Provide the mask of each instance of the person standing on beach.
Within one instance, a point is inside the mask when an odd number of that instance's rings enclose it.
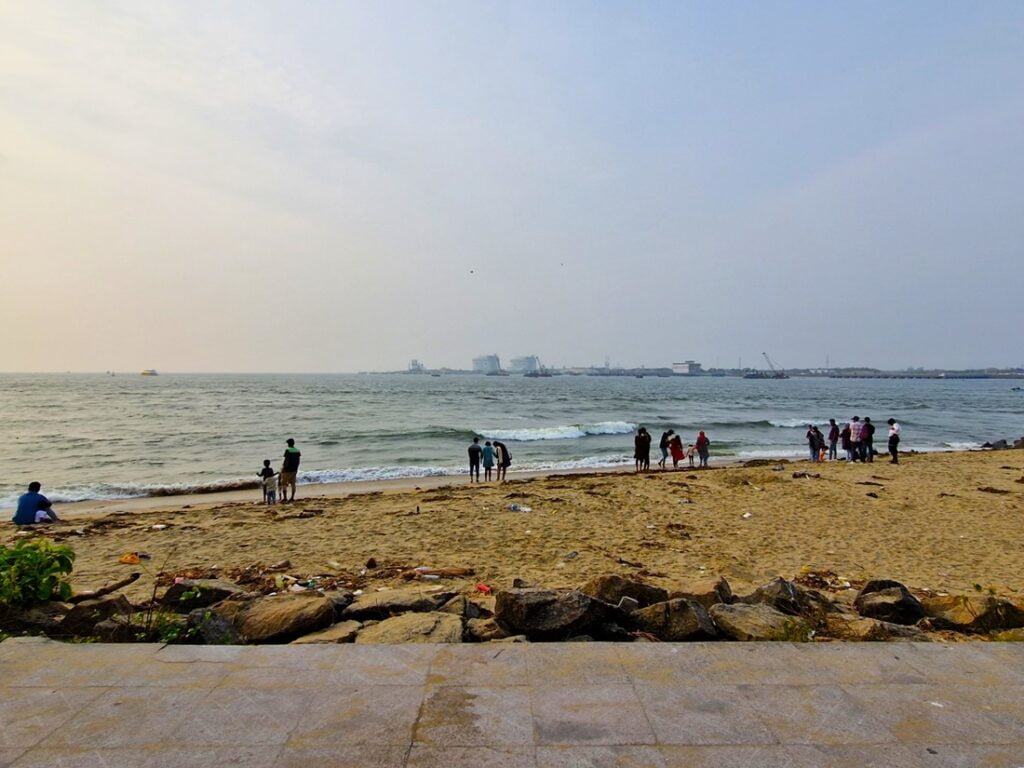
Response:
[[[830,430],[828,436],[828,460],[835,460],[838,458],[837,453],[837,443],[840,437],[840,430],[834,418],[829,418]]]
[[[474,437],[472,442],[468,449],[470,481],[480,483],[480,466],[482,454],[482,449],[479,443],[479,437]]]
[[[485,476],[485,481],[492,481],[492,472],[494,464],[495,455],[495,451],[490,441],[486,441],[482,451],[482,460]]]
[[[890,464],[898,464],[898,447],[901,437],[901,426],[891,417],[887,422],[889,426],[888,439],[888,450],[891,457]]]
[[[873,436],[875,432],[875,427],[871,422],[870,417],[864,417],[861,432],[861,462],[873,463],[873,457],[874,453],[873,444]]]
[[[663,433],[660,439],[659,446],[662,453],[662,457],[658,464],[662,469],[666,469],[667,460],[670,450],[670,444],[675,430],[670,429]],[[674,460],[674,467],[676,463]]]
[[[282,502],[294,501],[296,491],[297,475],[302,453],[296,448],[294,439],[290,438],[286,442],[287,446],[283,456],[283,461],[279,479],[279,485]],[[291,499],[288,498],[288,489],[289,485],[291,489]]]
[[[263,461],[263,466],[258,474],[261,479],[261,483],[263,491],[263,499],[265,503],[272,504],[276,502],[276,485],[275,478],[276,474],[271,465],[271,461],[268,459]]]
[[[636,433],[634,441],[635,447],[634,455],[635,459],[636,472],[649,470],[649,462],[650,446],[652,438],[644,427],[639,427]]]
[[[699,468],[708,468],[709,450],[710,442],[704,431],[700,431],[695,444],[699,458]]]
[[[500,483],[506,479],[507,469],[511,464],[511,455],[506,445],[500,441],[494,440],[493,445],[495,450],[496,462],[496,478]]]
[[[810,458],[811,462],[816,462],[818,460],[819,450],[817,431],[815,425],[810,424],[806,433],[806,438],[808,442]]]
[[[668,447],[672,457],[674,469],[678,469],[679,464],[685,456],[685,451],[682,444],[681,438],[677,435],[673,435],[669,442]],[[691,457],[691,467],[693,462]]]
[[[846,423],[840,433],[840,438],[843,451],[844,450],[847,462],[853,461],[852,450],[852,444],[850,438],[851,434],[850,425]]]
[[[52,505],[49,499],[40,493],[42,484],[34,481],[29,484],[27,492],[19,497],[16,510],[11,522],[17,525],[32,525],[42,523],[50,523],[59,522],[57,515],[52,509]]]
[[[854,415],[849,423],[851,448],[850,451],[850,462],[856,462],[861,456],[861,434],[863,426],[858,415]]]

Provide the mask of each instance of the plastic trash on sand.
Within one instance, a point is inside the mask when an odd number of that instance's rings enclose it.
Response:
[[[515,503],[509,505],[508,509],[511,511],[522,512],[532,512],[532,508],[527,506],[520,505]]]
[[[744,519],[749,519],[752,517],[752,513],[748,512],[745,512],[741,517]]]
[[[157,531],[164,530],[168,528],[168,525],[164,524],[155,524],[151,526],[151,530]]]
[[[491,594],[492,589],[489,585],[482,583],[478,583],[474,586],[476,591],[484,594]]]
[[[123,564],[140,564],[140,559],[139,554],[134,552],[130,552],[124,554],[119,558],[118,563]]]

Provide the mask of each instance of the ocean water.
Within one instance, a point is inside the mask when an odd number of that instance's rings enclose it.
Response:
[[[278,466],[286,438],[294,437],[303,455],[299,482],[315,483],[463,473],[467,446],[474,434],[506,441],[513,458],[513,470],[611,466],[632,463],[632,431],[642,423],[655,438],[671,426],[690,443],[702,428],[712,441],[712,459],[804,456],[806,424],[867,414],[878,423],[884,445],[885,420],[893,415],[905,428],[901,448],[932,451],[975,447],[986,440],[1024,436],[1024,393],[1011,391],[1012,382],[987,380],[880,380],[570,377],[547,378],[402,375],[183,375],[0,374],[0,506],[9,507],[32,479],[41,481],[49,498],[62,501],[164,494],[214,487],[230,488],[254,479],[265,457]]]

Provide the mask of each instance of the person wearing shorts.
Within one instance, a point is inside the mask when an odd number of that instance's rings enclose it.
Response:
[[[297,475],[302,453],[296,448],[294,439],[290,438],[286,440],[287,446],[283,456],[283,461],[279,479],[279,488],[281,492],[281,502],[294,501],[296,489]],[[288,498],[287,489],[291,486],[291,499]]]

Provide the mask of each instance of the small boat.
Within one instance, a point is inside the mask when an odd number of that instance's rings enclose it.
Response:
[[[442,375],[438,373],[433,373],[432,372],[431,377],[439,377]]]
[[[157,369],[144,369],[140,371],[140,376],[157,376],[158,374]]]

